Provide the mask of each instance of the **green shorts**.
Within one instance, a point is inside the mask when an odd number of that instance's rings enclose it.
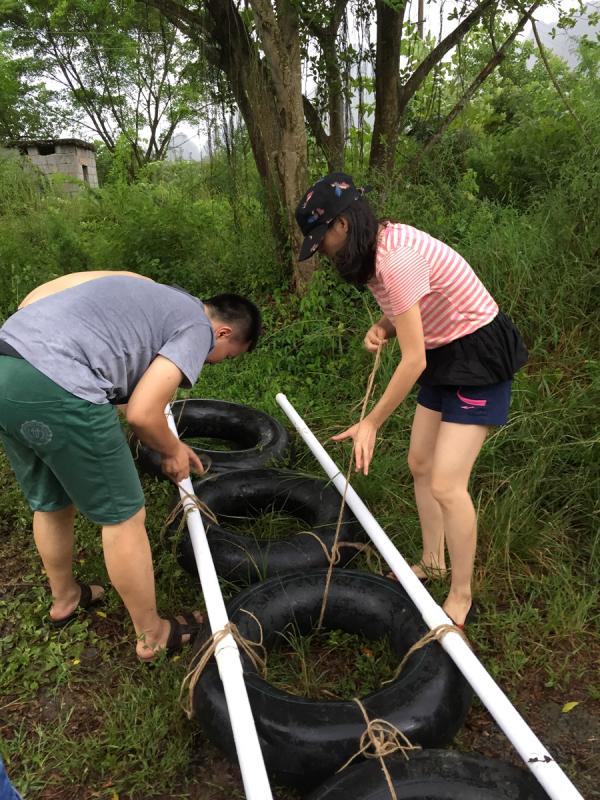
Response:
[[[72,504],[95,523],[103,525],[117,524],[131,518],[144,504],[144,496],[137,471],[115,408],[109,404],[97,405],[74,396],[56,384],[24,360],[0,355],[0,437],[21,488],[33,511],[58,511]]]

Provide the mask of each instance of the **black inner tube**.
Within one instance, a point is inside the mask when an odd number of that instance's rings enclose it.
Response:
[[[203,519],[215,566],[220,576],[236,581],[253,582],[269,576],[326,565],[332,548],[342,500],[336,489],[328,481],[288,471],[262,468],[233,470],[193,484],[197,497],[215,514],[217,525],[205,514]],[[346,507],[342,515],[339,539],[341,565],[347,563],[357,551],[343,544],[363,542],[367,535]],[[289,528],[278,524],[276,535],[265,535],[260,531],[261,519],[266,514],[279,513],[290,518]],[[184,531],[179,546],[180,564],[193,575],[197,573],[188,533]],[[241,532],[228,525],[228,520],[253,517],[256,521],[255,530]]]
[[[180,437],[184,442],[189,439],[200,438],[209,446],[198,446],[191,442],[192,449],[199,455],[204,464],[210,466],[213,473],[231,469],[245,469],[261,467],[287,458],[289,446],[289,439],[286,429],[276,419],[257,409],[226,401],[207,399],[191,399],[172,403],[172,409]],[[160,455],[134,439],[132,446],[137,458],[138,466],[141,471],[163,478]],[[215,449],[211,449],[210,439],[215,441]],[[221,447],[224,442],[227,446]]]
[[[409,752],[406,757],[398,753],[388,756],[385,760],[398,800],[549,800],[548,796],[532,774],[520,767],[473,753],[430,749],[419,752]],[[309,796],[306,800],[390,800],[390,792],[386,779],[378,762],[369,761],[365,763],[356,763],[329,779]]]
[[[225,440],[232,443],[231,451],[243,451],[263,447],[269,440],[269,426],[265,424],[269,417],[256,409],[225,402],[210,401],[210,406],[204,406],[192,401],[181,401],[181,405],[173,403],[173,412],[179,435],[182,440],[194,437]]]
[[[344,700],[314,700],[281,691],[258,675],[254,666],[244,657],[246,685],[267,767],[280,782],[305,789],[312,788],[334,772],[358,750],[360,738],[365,729],[364,716],[355,702]],[[369,719],[383,718],[405,733],[413,743],[428,747],[438,747],[449,743],[464,721],[472,695],[471,689],[442,648],[434,641],[411,655],[399,677],[361,698]],[[398,661],[427,630],[415,607],[398,584],[368,573],[335,569],[323,627],[329,630],[339,629],[363,635],[372,640],[387,636]],[[262,632],[267,650],[291,622],[300,633],[310,632],[318,621],[327,570],[314,569],[273,578],[242,591],[228,606],[229,616],[246,639],[258,641]],[[210,738],[234,756],[234,750],[223,691],[216,666],[210,663],[195,687],[194,711]]]

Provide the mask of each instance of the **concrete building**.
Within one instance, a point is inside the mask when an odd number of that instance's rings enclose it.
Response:
[[[96,168],[95,149],[93,145],[77,139],[58,139],[39,141],[15,141],[10,143],[9,147],[17,149],[45,174],[59,173],[76,178],[92,187],[98,187],[98,181]],[[65,182],[64,191],[70,193],[81,190],[79,184]]]

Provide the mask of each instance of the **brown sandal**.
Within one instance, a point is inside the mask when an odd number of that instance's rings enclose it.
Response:
[[[204,618],[199,622],[192,612],[183,611],[180,615],[186,619],[184,623],[180,622],[176,617],[170,616],[166,618],[169,622],[171,627],[166,645],[166,652],[168,658],[180,652],[186,646],[192,643],[195,634],[199,632],[204,625]],[[183,641],[183,637],[187,635],[190,637],[188,641]]]

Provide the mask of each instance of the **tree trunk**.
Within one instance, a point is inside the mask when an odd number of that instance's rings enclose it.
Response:
[[[395,153],[403,115],[411,99],[430,73],[450,50],[454,48],[479,21],[486,12],[497,4],[497,0],[483,0],[424,58],[403,86],[399,83],[399,62],[401,33],[405,7],[398,11],[393,10],[384,0],[377,0],[376,100],[375,118],[370,160],[370,170],[388,174],[393,171]]]
[[[399,10],[395,10],[383,0],[376,0],[377,16],[377,35],[375,77],[375,115],[369,166],[370,171],[388,174],[393,168],[399,132],[399,106],[400,88],[399,67],[402,30],[405,6]]]
[[[345,13],[348,0],[336,0],[329,9],[329,19],[321,26],[311,17],[315,9],[306,10],[302,22],[317,41],[321,50],[327,93],[327,107],[329,122],[329,135],[325,131],[322,121],[317,111],[308,98],[304,98],[304,105],[306,121],[327,161],[329,171],[340,171],[344,169],[345,153],[344,85],[340,67],[337,42],[340,27]]]
[[[260,117],[260,124],[264,125],[266,116],[274,133],[279,132],[279,146],[273,151],[277,185],[281,206],[280,215],[284,218],[287,243],[291,250],[288,254],[293,266],[293,277],[296,290],[301,293],[305,290],[315,267],[313,258],[306,262],[298,263],[297,254],[303,237],[296,223],[294,214],[297,203],[307,187],[307,144],[302,93],[302,69],[298,10],[294,0],[279,0],[276,15],[270,0],[249,0],[254,13],[257,29],[269,68],[271,83],[270,89],[274,103],[271,114],[265,114],[266,108],[256,105],[251,112]]]
[[[256,165],[264,187],[267,207],[282,264],[291,265],[294,287],[299,293],[305,289],[315,268],[314,259],[299,264],[296,257],[302,238],[294,217],[296,204],[307,187],[307,145],[301,88],[301,59],[298,17],[293,0],[279,0],[276,14],[270,0],[250,0],[260,44],[249,34],[233,0],[204,0],[204,13],[192,10],[172,0],[149,0],[150,4],[159,9],[186,35],[203,38],[207,45],[205,55],[224,72],[246,125]],[[260,56],[259,45],[264,54],[264,60]]]
[[[328,94],[329,135],[325,152],[329,171],[342,171],[344,167],[344,142],[345,138],[343,92],[342,80],[336,44],[338,28],[333,29],[327,29],[319,39],[323,54]]]

